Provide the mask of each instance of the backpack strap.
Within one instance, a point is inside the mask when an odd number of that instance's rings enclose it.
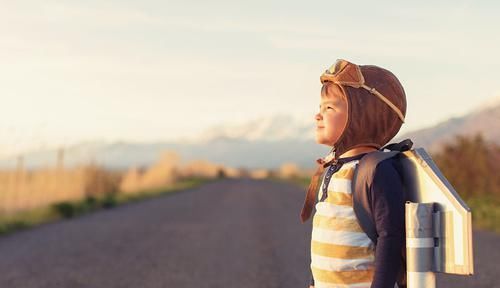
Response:
[[[358,168],[354,172],[352,183],[353,209],[359,224],[363,230],[376,246],[378,237],[372,212],[370,187],[373,181],[375,171],[379,163],[387,159],[395,157],[399,155],[399,153],[411,149],[413,142],[409,139],[396,143],[390,144],[380,150],[368,153],[359,160]],[[393,151],[386,152],[382,151],[386,148]]]
[[[413,143],[410,139],[406,139],[398,143],[392,143],[387,145],[381,149],[382,151],[385,150],[397,151],[402,152],[407,151],[411,149],[413,145]]]
[[[353,208],[357,219],[362,229],[376,246],[378,236],[374,222],[371,204],[371,195],[369,191],[377,165],[384,160],[391,158],[399,154],[399,151],[381,152],[383,151],[376,151],[366,154],[359,162],[358,167],[354,172],[352,183]]]

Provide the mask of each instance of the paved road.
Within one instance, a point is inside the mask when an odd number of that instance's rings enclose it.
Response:
[[[64,287],[72,288],[85,287],[239,287],[305,287],[308,280],[308,258],[310,224],[300,225],[298,215],[303,197],[303,190],[291,185],[267,181],[243,180],[222,180],[191,190],[91,214],[74,219],[53,223],[0,238],[0,287],[45,287],[49,288]],[[440,287],[500,287],[494,284],[499,270],[495,260],[500,259],[499,236],[478,231],[475,236],[477,274],[470,278],[447,277],[439,280]]]

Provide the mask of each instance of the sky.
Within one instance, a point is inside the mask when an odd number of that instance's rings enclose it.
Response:
[[[403,131],[419,129],[469,112],[499,97],[500,45],[500,1],[181,1],[27,1],[0,1],[0,157],[29,150],[74,144],[83,141],[160,141],[195,137],[212,126],[243,123],[259,118],[286,115],[313,121],[319,102],[320,74],[339,58],[359,64],[373,64],[391,70],[400,80],[406,90],[408,109]]]

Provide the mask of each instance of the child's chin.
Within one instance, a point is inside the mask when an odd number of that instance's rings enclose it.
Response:
[[[331,146],[328,141],[327,141],[321,137],[316,137],[315,139],[317,144],[319,144]]]

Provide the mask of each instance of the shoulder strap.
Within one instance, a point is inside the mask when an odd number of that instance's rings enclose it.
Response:
[[[399,153],[399,151],[381,152],[383,151],[377,151],[366,154],[359,162],[358,167],[355,171],[352,180],[352,185],[353,207],[355,214],[360,225],[363,230],[376,246],[378,236],[376,230],[372,212],[371,201],[371,196],[369,192],[377,164],[385,160],[393,157]]]
[[[413,143],[410,139],[406,139],[398,143],[392,143],[387,145],[381,149],[382,151],[388,149],[386,150],[397,151],[402,152],[407,151],[411,149],[413,145]]]
[[[411,149],[413,142],[409,139],[396,143],[390,144],[380,150],[369,153],[362,157],[359,162],[358,167],[354,172],[352,180],[352,186],[353,206],[354,212],[360,225],[363,230],[376,246],[378,236],[376,230],[372,212],[370,188],[377,165],[384,160],[395,157],[401,152]],[[388,152],[383,152],[384,149],[393,150]]]

